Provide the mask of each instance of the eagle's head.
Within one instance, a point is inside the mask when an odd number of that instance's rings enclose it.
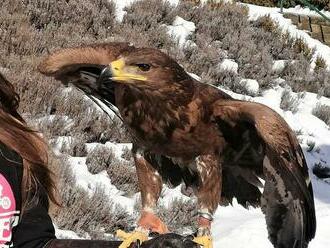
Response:
[[[59,80],[65,85],[71,84],[85,92],[88,96],[97,98],[107,104],[116,105],[114,90],[118,85],[125,86],[150,93],[155,92],[165,92],[178,93],[184,84],[184,82],[189,82],[191,78],[179,64],[169,56],[159,50],[150,48],[137,48],[127,43],[106,43],[90,45],[74,48],[63,49],[53,53],[46,57],[40,64],[38,68],[40,72],[48,76],[52,76]]]
[[[188,74],[184,70],[177,62],[164,53],[158,50],[150,48],[138,48],[123,54],[116,60],[110,63],[108,76],[109,75],[113,81],[117,83],[129,85],[138,89],[145,90],[145,89],[152,90],[158,90],[170,88],[183,81],[190,78]]]

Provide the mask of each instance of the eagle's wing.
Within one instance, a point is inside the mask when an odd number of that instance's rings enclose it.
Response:
[[[231,100],[219,100],[212,105],[213,119],[217,124],[224,137],[233,148],[240,147],[244,147],[244,143],[251,142],[252,146],[256,147],[260,144],[263,149],[262,155],[263,163],[255,164],[255,168],[242,166],[241,168],[255,172],[254,174],[259,175],[265,179],[265,183],[261,201],[261,207],[266,216],[266,221],[270,239],[276,248],[300,248],[307,247],[308,242],[314,237],[316,228],[315,213],[312,186],[308,174],[308,170],[302,150],[293,132],[283,118],[274,111],[264,105],[256,103]],[[247,142],[244,136],[250,136]]]
[[[89,96],[96,97],[110,104],[115,105],[114,87],[112,83],[106,81],[101,84],[97,84],[96,81],[100,80],[100,76],[104,76],[105,68],[112,62],[118,58],[122,54],[135,48],[128,43],[113,42],[109,43],[97,44],[73,48],[62,49],[46,57],[39,65],[38,69],[42,74],[53,77],[60,81],[65,85],[71,84],[75,85],[82,90]]]

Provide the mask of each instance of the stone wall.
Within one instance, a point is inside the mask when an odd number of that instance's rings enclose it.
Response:
[[[314,38],[319,40],[329,46],[330,46],[330,22],[329,22],[324,19],[320,17],[312,17],[304,15],[299,15],[287,13],[283,13],[284,17],[287,18],[291,19],[293,24],[297,26],[300,29],[305,30]]]

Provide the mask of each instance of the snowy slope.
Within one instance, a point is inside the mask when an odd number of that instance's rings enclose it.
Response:
[[[319,103],[325,104],[330,106],[330,99],[324,97],[318,98],[316,94],[308,93],[301,99],[297,113],[281,110],[280,105],[282,93],[284,89],[280,87],[264,91],[261,96],[253,97],[249,97],[226,91],[235,98],[240,99],[246,99],[262,103],[272,108],[285,118],[293,130],[299,131],[299,138],[307,160],[314,189],[317,220],[318,225],[315,239],[311,243],[310,248],[328,248],[330,244],[329,240],[330,206],[330,184],[318,179],[312,174],[311,169],[314,164],[320,162],[330,167],[330,133],[329,126],[311,114],[312,109]],[[234,202],[233,206],[223,207],[219,207],[216,213],[213,227],[214,247],[217,248],[223,247],[240,248],[252,247],[257,248],[273,248],[267,237],[267,231],[264,217],[260,209],[245,209]],[[75,158],[70,158],[72,167],[79,185],[91,193],[97,185],[103,185],[106,192],[113,201],[120,204],[125,207],[128,211],[132,212],[134,203],[138,197],[138,193],[132,198],[125,197],[122,192],[112,185],[108,175],[104,172],[94,175],[90,174],[85,163],[86,158]],[[310,46],[315,48],[319,55],[323,56],[330,69],[330,48],[315,40],[310,37],[304,32],[299,30],[288,20],[278,13],[279,9],[248,5],[250,12],[250,18],[253,19],[268,14],[277,22],[283,30],[288,30],[292,36],[304,38]],[[193,23],[186,22],[178,17],[173,25],[169,27],[169,32],[179,39],[180,44],[184,44],[184,40],[194,29]],[[175,197],[186,197],[181,194],[179,188],[171,189],[165,188],[164,195],[161,201],[166,204]],[[135,0],[117,0],[117,19],[122,20],[124,13],[123,8]],[[120,157],[122,150],[128,144],[124,144],[106,143],[117,151],[117,156]],[[226,64],[222,65],[221,69],[237,71],[236,64],[230,61],[226,61]],[[307,152],[308,142],[315,141],[315,147],[312,152]],[[69,232],[58,230],[59,235],[63,237],[67,235],[71,237],[75,235]],[[88,150],[91,150],[95,144],[88,144]],[[172,3],[177,4],[178,0],[173,0]],[[291,11],[300,11],[300,9],[296,8]]]

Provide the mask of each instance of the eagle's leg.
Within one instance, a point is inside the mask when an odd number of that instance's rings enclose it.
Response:
[[[141,193],[142,203],[142,207],[140,219],[138,221],[136,230],[132,233],[126,233],[120,230],[116,233],[118,237],[124,240],[120,247],[121,248],[128,248],[134,242],[138,240],[142,242],[147,240],[149,232],[156,232],[160,234],[167,233],[168,231],[167,227],[160,218],[157,217],[154,212],[155,209],[162,190],[162,181],[161,177],[155,168],[144,158],[144,154],[138,151],[137,152],[133,151],[133,155],[135,162],[136,169],[137,173],[139,186]]]
[[[221,194],[221,166],[219,158],[217,155],[202,155],[197,157],[195,161],[197,170],[199,174],[199,179],[200,179],[198,188],[196,188],[195,193],[197,197],[198,201],[198,209],[199,211],[197,237],[193,240],[197,243],[203,245],[204,248],[212,248],[211,228],[211,224],[213,219],[213,215],[217,208],[220,200]]]
[[[138,222],[138,229],[146,230],[152,232],[156,232],[162,234],[168,232],[167,226],[155,215],[154,211],[157,205],[158,200],[160,196],[162,188],[162,179],[160,175],[156,169],[146,160],[143,154],[138,151],[134,155],[135,164],[137,172],[139,186],[141,193],[142,207],[141,214],[140,218]]]

